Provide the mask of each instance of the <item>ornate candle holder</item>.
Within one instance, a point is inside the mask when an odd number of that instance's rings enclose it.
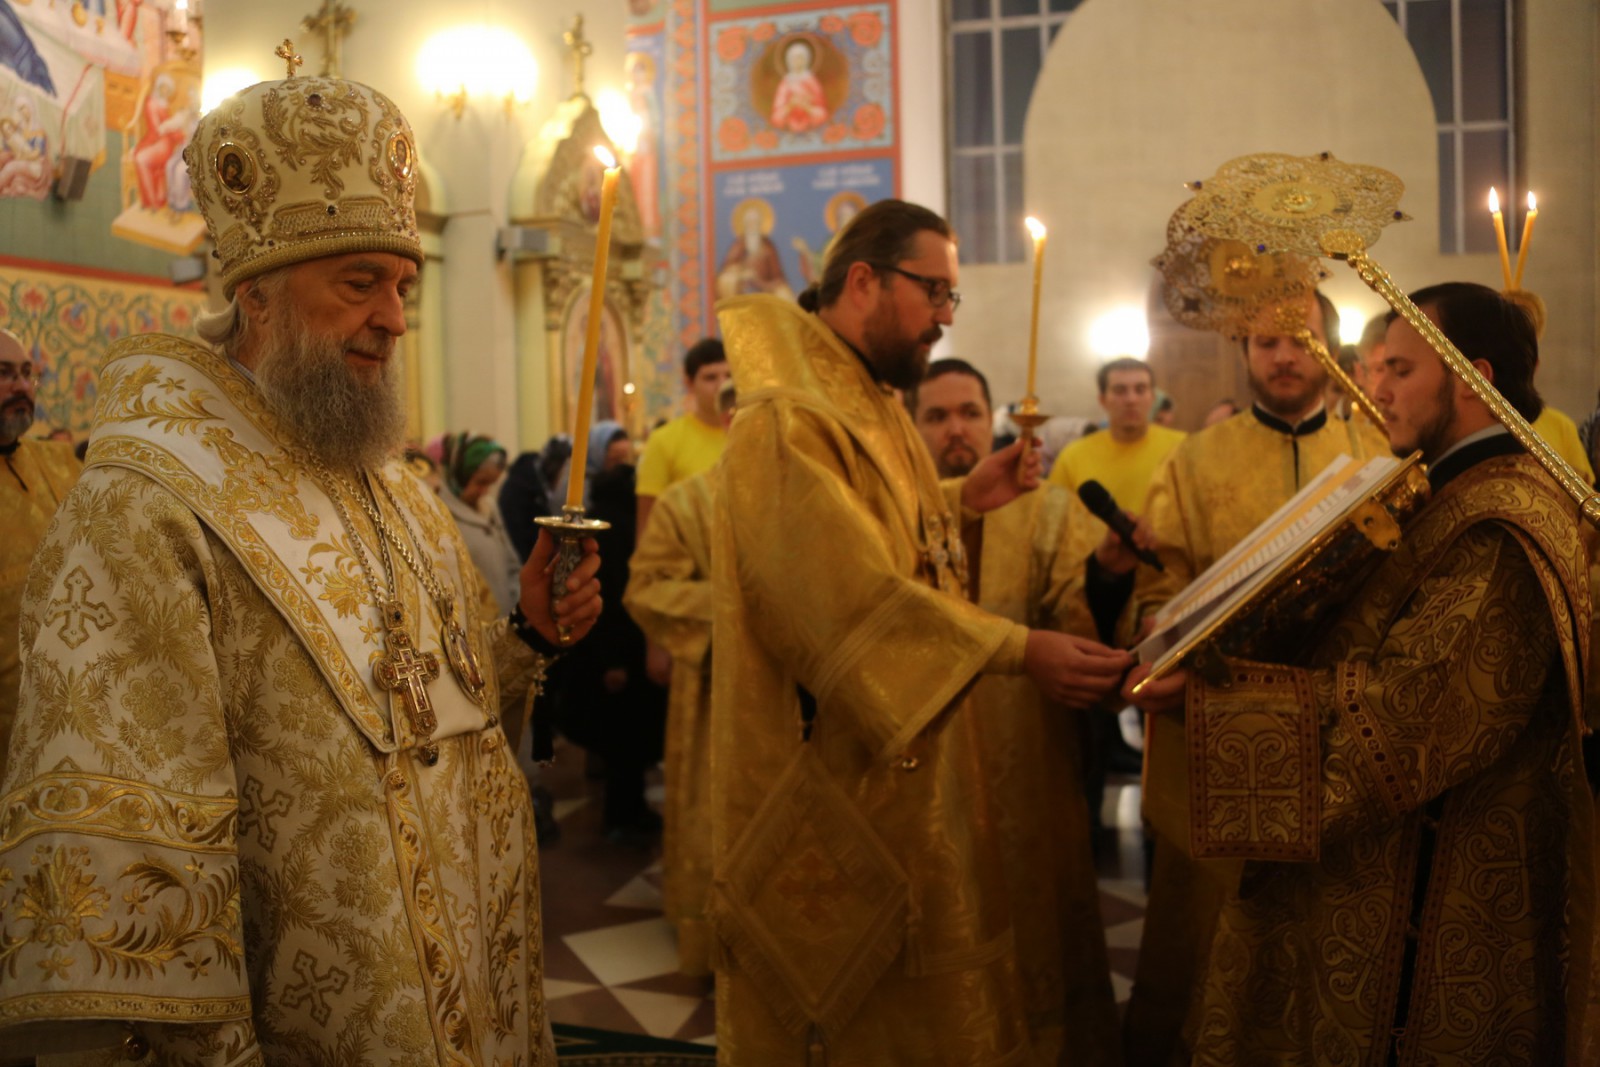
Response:
[[[1050,415],[1039,411],[1038,398],[1032,393],[1020,400],[1017,410],[1011,414],[1012,421],[1021,429],[1024,448],[1023,460],[1037,445],[1036,430],[1050,419]]]
[[[550,530],[558,539],[557,555],[551,582],[551,606],[568,593],[567,582],[583,556],[582,542],[587,537],[611,528],[609,522],[587,517],[583,507],[565,506],[561,516],[536,517],[535,523]],[[558,644],[569,645],[573,640],[571,628],[557,625]]]

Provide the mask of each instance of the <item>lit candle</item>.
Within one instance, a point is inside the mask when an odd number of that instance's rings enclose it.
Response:
[[[1528,248],[1531,241],[1531,234],[1538,214],[1536,196],[1531,190],[1527,195],[1527,211],[1520,243],[1514,281],[1514,288],[1521,289]]]
[[[175,0],[173,8],[175,27],[179,32],[188,32],[188,0]]]
[[[1037,341],[1041,293],[1042,269],[1047,233],[1045,226],[1037,218],[1029,217],[1024,222],[1033,239],[1033,291],[1026,396],[1036,398]]]
[[[1513,279],[1503,218],[1495,188],[1491,186],[1488,196],[1488,204],[1495,228],[1504,282],[1504,289],[1508,291],[1513,288]]]
[[[620,168],[612,154],[602,146],[597,146],[593,153],[605,167],[602,186],[586,337],[570,464],[569,484],[566,507],[582,509],[590,419],[593,406],[593,392],[602,319],[610,229]]]

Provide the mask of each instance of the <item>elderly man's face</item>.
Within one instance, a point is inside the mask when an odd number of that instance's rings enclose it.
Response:
[[[390,253],[358,253],[319,259],[296,265],[289,277],[286,292],[308,330],[320,336],[340,338],[343,342],[342,354],[346,364],[370,382],[394,354],[395,341],[406,332],[404,303],[418,276],[418,267],[410,259]]]
[[[263,396],[287,430],[331,466],[348,471],[376,466],[397,450],[404,437],[405,422],[395,341],[405,333],[404,300],[418,274],[410,259],[387,253],[358,253],[315,260],[289,267],[278,284],[260,283],[260,291],[242,293],[248,305],[256,309],[251,318],[266,329],[257,352],[255,375]]]

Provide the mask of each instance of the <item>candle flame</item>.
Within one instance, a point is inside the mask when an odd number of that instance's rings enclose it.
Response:
[[[1033,238],[1036,241],[1042,238],[1046,235],[1046,228],[1042,222],[1035,218],[1030,216],[1025,219],[1025,225]]]
[[[1488,195],[1488,207],[1492,214],[1500,211],[1499,199],[1495,188],[1491,185]]]
[[[1530,212],[1537,211],[1537,203],[1535,194],[1531,191],[1527,195],[1527,207]]]
[[[597,159],[606,169],[612,169],[616,167],[617,163],[613,154],[604,145],[597,145],[594,149],[594,154]]]
[[[187,12],[188,6],[188,0],[175,0],[175,10],[181,12]]]

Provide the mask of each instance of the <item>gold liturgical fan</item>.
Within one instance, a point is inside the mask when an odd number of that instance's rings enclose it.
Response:
[[[1163,300],[1176,321],[1191,328],[1216,332],[1235,340],[1243,339],[1266,308],[1273,307],[1277,326],[1315,356],[1338,385],[1376,426],[1384,422],[1376,405],[1339,364],[1327,347],[1306,327],[1302,299],[1330,274],[1313,255],[1265,251],[1263,241],[1254,247],[1239,238],[1209,236],[1195,220],[1206,201],[1197,197],[1181,205],[1168,221],[1166,249],[1151,262],[1163,274]]]
[[[1550,447],[1366,252],[1388,224],[1409,218],[1398,206],[1404,185],[1396,175],[1377,167],[1344,163],[1325,153],[1303,157],[1271,152],[1241,157],[1224,164],[1211,178],[1189,184],[1195,195],[1188,214],[1196,228],[1211,238],[1240,241],[1257,254],[1284,253],[1342,259],[1431,345],[1447,365],[1579,505],[1584,520],[1600,528],[1600,496]]]

